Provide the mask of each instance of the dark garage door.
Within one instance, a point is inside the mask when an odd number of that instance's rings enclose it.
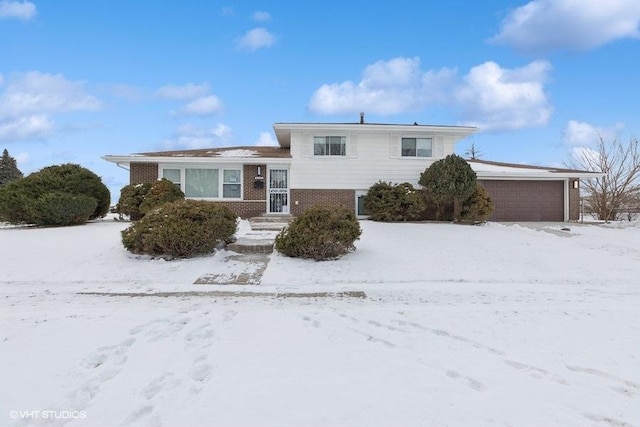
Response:
[[[490,219],[496,221],[564,221],[564,181],[518,181],[496,180],[486,180],[482,182],[494,203],[494,212]]]

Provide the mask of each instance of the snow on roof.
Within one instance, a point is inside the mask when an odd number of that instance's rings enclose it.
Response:
[[[220,151],[216,153],[218,155],[216,156],[225,157],[251,157],[256,156],[260,153],[254,150],[244,149],[230,149],[228,150]]]

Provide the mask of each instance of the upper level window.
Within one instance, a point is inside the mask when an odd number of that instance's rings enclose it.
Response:
[[[315,136],[314,139],[314,156],[346,156],[346,137],[342,136]]]
[[[402,149],[401,153],[402,157],[432,157],[432,138],[402,138]]]

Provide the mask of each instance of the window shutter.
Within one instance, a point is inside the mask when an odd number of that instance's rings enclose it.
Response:
[[[302,157],[311,157],[312,141],[310,135],[311,134],[304,134],[302,138]]]
[[[433,140],[434,147],[433,148],[433,157],[438,158],[443,158],[445,157],[444,153],[445,147],[445,140],[444,136],[436,136]]]
[[[398,135],[395,135],[391,134],[389,140],[389,150],[390,150],[389,154],[390,158],[398,158],[399,156],[399,139]]]
[[[347,147],[348,157],[353,158],[354,158],[358,157],[358,136],[357,134],[354,134],[350,135],[347,143]]]

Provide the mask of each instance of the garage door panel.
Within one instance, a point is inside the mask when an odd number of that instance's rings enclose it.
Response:
[[[482,182],[494,203],[494,213],[489,220],[504,221],[564,221],[564,181],[530,181],[488,180]]]

